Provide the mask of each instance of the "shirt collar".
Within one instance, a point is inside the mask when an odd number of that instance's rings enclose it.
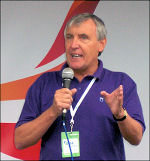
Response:
[[[103,62],[102,61],[98,59],[98,67],[97,71],[93,74],[93,76],[99,79],[101,78],[103,70]]]
[[[100,79],[102,75],[103,67],[103,62],[102,61],[98,59],[98,68],[94,74],[92,75],[86,76],[89,77],[93,77],[91,78],[96,77],[98,79]],[[61,71],[60,72],[60,73],[62,77],[62,73],[63,69],[69,67],[67,63],[67,61],[62,67]]]

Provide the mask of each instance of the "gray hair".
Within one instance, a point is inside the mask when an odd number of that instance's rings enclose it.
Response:
[[[102,39],[106,38],[107,33],[104,22],[98,17],[95,15],[88,13],[82,13],[77,15],[73,17],[72,17],[66,25],[64,32],[64,36],[66,39],[66,33],[68,28],[72,25],[78,25],[85,21],[89,19],[92,19],[93,21],[96,25],[96,29],[97,39],[100,40],[104,40]]]

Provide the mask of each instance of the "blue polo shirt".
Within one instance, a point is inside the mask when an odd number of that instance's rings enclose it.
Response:
[[[112,114],[104,99],[99,92],[104,90],[110,93],[120,86],[118,85],[123,85],[124,95],[124,101],[123,105],[126,109],[129,115],[136,120],[141,124],[143,128],[143,133],[145,129],[145,125],[140,101],[138,96],[135,82],[126,74],[121,72],[113,72],[104,68],[103,67],[103,63],[99,59],[99,66],[96,72],[92,75],[86,76],[80,83],[75,77],[71,83],[71,89],[76,87],[77,92],[74,96],[72,106],[74,108],[83,93],[89,84],[93,77],[97,78],[91,89],[90,89],[77,111],[74,118],[75,123],[74,126],[73,131],[79,131],[80,147],[80,157],[73,158],[76,160],[125,160],[125,153],[124,148],[123,139],[121,134],[117,122],[113,118]],[[17,127],[26,122],[33,120],[52,105],[53,101],[54,94],[56,90],[62,88],[62,71],[67,65],[65,63],[61,71],[49,72],[42,74],[29,89],[26,97],[22,112],[16,126]],[[61,132],[64,131],[62,123],[62,119],[60,115],[55,121],[45,134],[42,139],[40,157],[41,160],[70,160],[70,158],[62,158],[61,139]],[[70,131],[70,123],[71,117],[69,109],[66,115],[66,125],[67,131]]]

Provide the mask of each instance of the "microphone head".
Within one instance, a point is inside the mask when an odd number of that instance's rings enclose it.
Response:
[[[74,75],[74,71],[70,68],[68,67],[64,69],[63,68],[62,74],[62,78],[65,79],[73,79]]]

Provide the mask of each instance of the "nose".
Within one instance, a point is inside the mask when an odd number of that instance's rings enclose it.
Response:
[[[74,37],[71,42],[71,48],[74,49],[78,48],[79,46],[79,40],[78,39]]]

